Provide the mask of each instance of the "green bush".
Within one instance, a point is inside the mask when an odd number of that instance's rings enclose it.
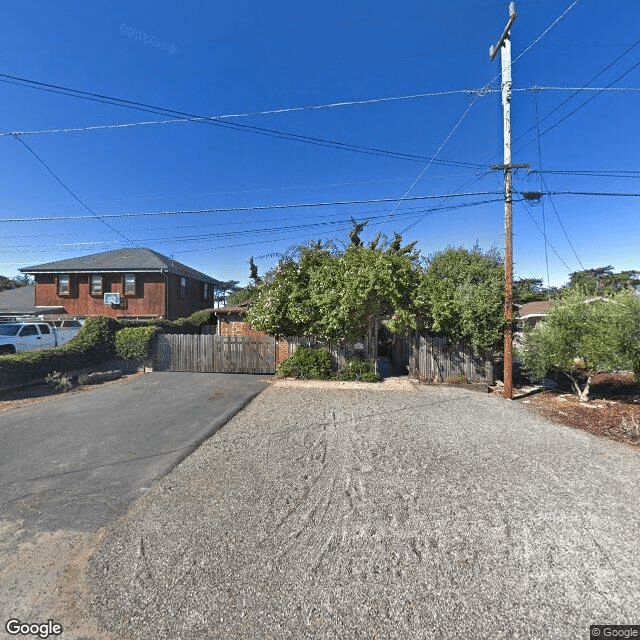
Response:
[[[143,326],[139,327],[126,327],[115,332],[115,346],[117,355],[122,358],[144,358],[150,355],[151,343],[156,330],[155,326]]]
[[[31,351],[20,353],[0,356],[0,386],[6,386],[25,384],[35,380],[41,379],[51,372],[56,371],[63,373],[76,369],[98,365],[104,360],[115,356],[114,335],[120,324],[112,318],[105,317],[88,318],[77,335],[64,345],[56,348],[40,351]]]
[[[379,382],[381,379],[379,375],[375,373],[374,363],[370,361],[360,358],[354,358],[347,361],[340,371],[338,371],[334,377],[338,380],[347,381],[356,380],[366,382]]]
[[[326,348],[317,348],[297,347],[293,353],[284,362],[278,366],[277,371],[278,375],[285,377],[293,377],[303,379],[308,379],[313,378],[322,380],[331,378],[331,356]]]

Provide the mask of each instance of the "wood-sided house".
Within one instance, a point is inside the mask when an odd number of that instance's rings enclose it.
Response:
[[[188,316],[196,311],[213,307],[214,287],[221,285],[220,281],[148,248],[130,248],[111,251],[32,266],[19,269],[22,273],[35,276],[35,307],[63,307],[67,314],[80,317],[107,315],[118,318],[163,318],[170,320]]]

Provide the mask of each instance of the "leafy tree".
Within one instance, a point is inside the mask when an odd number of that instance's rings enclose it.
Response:
[[[226,304],[229,296],[231,294],[238,290],[239,281],[235,280],[229,280],[231,281],[220,282],[220,284],[215,287],[214,294],[214,302]]]
[[[249,263],[250,269],[250,279],[254,280],[254,285],[257,285],[260,281],[261,280],[258,273],[258,269],[254,262],[253,255],[250,259]]]
[[[607,299],[594,299],[588,291],[571,289],[546,312],[546,319],[535,328],[525,333],[525,343],[522,352],[525,367],[536,376],[543,377],[553,368],[557,368],[570,379],[575,390],[581,401],[588,401],[592,375],[595,371],[631,368],[637,376],[640,372],[640,300],[629,290],[620,291]]]
[[[30,277],[26,275],[22,275],[11,278],[4,276],[0,276],[0,291],[23,287],[29,285],[32,281]]]
[[[574,289],[579,288],[588,294],[597,295],[608,295],[627,288],[634,289],[640,286],[640,272],[631,270],[618,272],[613,272],[613,266],[607,266],[577,271],[570,274],[568,288]]]
[[[368,223],[368,220],[363,222],[358,222],[353,218],[351,218],[353,228],[349,235],[351,243],[350,246],[357,248],[363,246],[363,244],[360,238],[360,235]]]
[[[548,293],[543,284],[543,280],[539,278],[519,278],[514,281],[513,286],[513,299],[515,304],[524,304],[530,302],[543,300],[547,299]]]
[[[226,305],[233,306],[246,302],[252,302],[256,300],[258,293],[258,287],[249,284],[247,287],[237,289],[226,298]]]
[[[279,335],[310,334],[337,341],[361,337],[370,327],[375,318],[383,319],[390,330],[395,331],[405,327],[415,327],[417,312],[413,298],[421,277],[417,253],[413,252],[414,243],[403,247],[398,235],[391,244],[385,243],[379,247],[380,239],[366,247],[352,235],[352,242],[343,252],[337,251],[333,243],[314,243],[296,249],[280,261],[277,267],[261,285],[256,302],[248,312],[247,317],[254,327]],[[356,237],[367,223],[355,223]]]
[[[503,338],[504,322],[504,268],[500,254],[494,250],[484,252],[476,245],[470,250],[460,247],[452,247],[428,257],[428,266],[419,288],[416,302],[430,317],[429,327],[434,331],[444,333],[452,340],[467,345],[478,353],[485,353],[499,348]]]

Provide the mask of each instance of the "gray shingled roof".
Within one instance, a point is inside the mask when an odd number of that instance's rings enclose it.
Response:
[[[21,268],[20,272],[29,274],[46,273],[61,273],[84,272],[88,273],[103,272],[147,272],[166,271],[170,273],[196,279],[216,285],[221,284],[219,281],[203,273],[193,269],[173,259],[147,248],[129,248],[99,253]]]
[[[0,292],[0,315],[22,314],[27,315],[54,310],[64,313],[64,309],[60,306],[52,307],[34,307],[35,297],[35,285],[31,284],[26,286],[7,290]]]

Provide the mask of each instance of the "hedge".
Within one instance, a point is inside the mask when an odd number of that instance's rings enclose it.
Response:
[[[80,368],[99,365],[103,360],[115,357],[114,335],[119,325],[118,321],[108,317],[88,318],[77,335],[63,346],[52,349],[4,355],[0,356],[0,387],[25,384],[34,380],[41,379],[53,371],[65,372]]]
[[[115,347],[117,355],[122,358],[144,358],[150,355],[152,340],[153,336],[157,333],[156,327],[152,326],[143,326],[139,327],[127,327],[117,330],[115,334]]]
[[[157,333],[199,333],[201,325],[215,323],[215,314],[210,310],[196,312],[187,318],[181,318],[175,321],[155,320],[138,323],[131,321],[119,321],[110,317],[93,317],[87,319],[76,336],[61,347],[40,351],[30,351],[17,354],[0,355],[0,387],[19,386],[42,378],[54,371],[64,373],[84,368],[99,367],[103,361],[113,358],[141,358],[149,355],[153,336]]]

